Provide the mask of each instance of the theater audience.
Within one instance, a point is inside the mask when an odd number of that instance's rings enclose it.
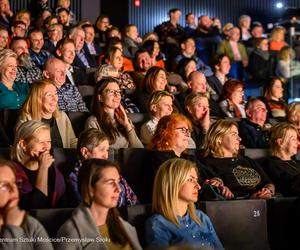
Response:
[[[30,56],[28,48],[27,39],[25,38],[16,37],[12,39],[11,44],[11,48],[17,55],[17,65],[18,63],[16,81],[27,83],[31,85],[34,81],[41,80],[43,77],[41,69],[35,65]]]
[[[23,83],[16,80],[17,72],[17,57],[16,53],[9,49],[5,49],[0,52],[0,109],[20,109],[26,99],[29,92],[29,86],[27,83]]]
[[[189,37],[190,38],[187,38],[181,42],[181,54],[177,56],[176,56],[175,60],[177,64],[184,58],[192,58],[195,60],[196,64],[196,70],[200,71],[201,72],[207,77],[208,77],[214,74],[213,73],[210,67],[207,65],[197,56],[196,51],[195,41],[193,38]]]
[[[264,96],[266,100],[267,107],[271,117],[276,118],[281,117],[285,117],[286,115],[286,102],[283,98],[284,89],[283,82],[278,78],[271,78],[264,88]]]
[[[138,30],[136,25],[132,24],[128,24],[124,29],[124,34],[122,38],[123,42],[124,56],[128,57],[129,58],[134,58],[136,52],[140,46],[140,44],[142,41],[142,40],[139,36]]]
[[[102,80],[96,84],[92,104],[92,116],[90,116],[86,122],[85,127],[88,128],[96,128],[104,133],[109,138],[110,142],[110,147],[115,149],[131,147],[138,148],[144,147],[136,134],[135,129],[132,123],[129,119],[124,109],[120,104],[121,98],[121,91],[118,82],[112,78],[107,78]]]
[[[49,53],[49,52],[43,49],[42,49],[44,45],[44,39],[43,34],[41,30],[40,30],[35,29],[31,30],[28,36],[30,43],[29,53],[32,60],[35,64],[37,66],[41,69],[43,69],[43,67],[47,59],[48,59],[54,56]]]
[[[212,68],[213,66],[214,73],[211,77],[207,77],[207,82],[211,88],[215,91],[218,96],[221,97],[223,93],[224,83],[228,80],[227,76],[230,70],[231,66],[228,56],[224,55],[225,54],[220,54],[215,57],[212,63]]]
[[[10,6],[9,0],[1,0],[0,3],[0,25],[3,27],[8,28],[9,26],[14,13],[11,11]]]
[[[88,112],[86,105],[82,98],[81,94],[79,92],[78,88],[70,83],[66,82],[66,67],[65,63],[61,60],[56,58],[51,58],[46,61],[45,67],[43,73],[44,77],[53,81],[57,89],[58,103],[60,111],[71,112]]]
[[[158,90],[162,91],[166,89],[167,83],[168,85],[166,71],[162,68],[155,66],[150,68],[147,72],[144,79],[142,88],[138,88],[135,93],[134,100],[139,109],[142,113],[147,113],[148,109],[147,108],[147,103],[149,100],[150,95],[155,91],[159,91]]]
[[[17,178],[22,180],[22,184],[19,188],[20,192],[20,206],[28,210],[31,209],[56,207],[63,206],[64,202],[65,183],[62,175],[58,169],[54,165],[54,159],[50,152],[51,148],[51,143],[50,130],[49,126],[40,121],[32,120],[23,123],[16,131],[15,140],[11,152],[11,157],[16,167],[16,174]]]
[[[8,44],[8,33],[7,29],[0,26],[0,51],[6,48],[7,48]]]
[[[54,54],[56,49],[57,44],[63,37],[63,26],[60,24],[52,24],[47,30],[48,38],[46,39],[45,40],[43,48],[52,54]]]
[[[166,91],[162,90],[157,90],[159,91],[155,91],[150,95],[148,103],[148,111],[151,117],[151,119],[146,122],[141,126],[140,137],[143,144],[148,145],[151,140],[152,136],[153,136],[159,121],[163,116],[169,115],[172,113],[173,109],[173,104],[174,96]]]
[[[1,239],[20,239],[22,238],[27,239],[48,238],[48,234],[38,220],[32,217],[18,207],[18,203],[20,198],[18,188],[20,184],[16,176],[16,170],[13,163],[1,160],[0,163],[0,191],[1,195],[0,208],[0,224],[1,230],[0,235]],[[0,249],[38,249],[53,250],[52,242],[43,241],[12,241],[0,241]]]
[[[95,31],[93,25],[89,24],[86,24],[82,26],[82,27],[85,33],[85,42],[91,55],[99,55],[101,51],[101,49],[97,43],[96,44],[94,40],[95,36]]]
[[[295,60],[295,54],[292,48],[288,46],[283,46],[280,50],[278,54],[278,62],[276,65],[276,70],[275,74],[279,77],[284,81],[287,81],[290,77],[299,76],[300,74],[300,62]],[[295,90],[290,90],[293,91]]]
[[[66,82],[71,83],[71,84],[76,86],[81,85],[91,84],[92,83],[88,83],[86,78],[84,69],[81,68],[77,66],[72,65],[75,58],[75,46],[74,41],[68,38],[64,38],[58,42],[56,49],[56,53],[57,57],[61,59],[65,64],[66,70]]]
[[[276,26],[272,31],[270,35],[269,42],[270,40],[269,47],[270,51],[279,51],[285,46],[287,46],[287,44],[285,41],[285,37],[286,29],[282,26]]]
[[[30,120],[36,120],[41,121],[47,124],[50,128],[51,141],[52,147],[69,148],[75,148],[77,144],[77,138],[76,138],[73,130],[72,125],[67,115],[62,111],[58,111],[58,100],[57,91],[55,86],[53,82],[45,79],[35,82],[32,86],[31,91],[27,99],[22,108],[17,124],[17,128],[24,122]]]
[[[299,176],[300,170],[300,162],[293,157],[297,154],[297,150],[299,143],[297,138],[298,136],[298,132],[297,128],[293,125],[288,123],[279,123],[273,126],[271,132],[270,144],[272,152],[272,156],[265,161],[263,165],[265,171],[273,182],[276,187],[276,191],[280,193],[284,196],[295,196],[299,195],[299,189],[296,185],[297,176]]]
[[[85,42],[85,33],[83,29],[79,27],[75,27],[70,30],[68,37],[72,40],[74,41],[76,55],[74,60],[73,65],[82,68],[92,68],[97,67],[97,64],[95,58],[91,55]]]
[[[206,135],[204,145],[204,164],[209,167],[212,175],[211,177],[216,177],[220,178],[233,194],[235,198],[267,199],[270,199],[275,193],[275,187],[271,182],[261,167],[257,162],[247,157],[239,155],[239,148],[241,139],[239,136],[237,124],[233,121],[221,119],[212,124]]]
[[[293,102],[289,104],[288,103],[286,110],[286,119],[288,123],[292,124],[297,128],[298,132],[298,149],[300,149],[300,102]]]
[[[107,160],[109,157],[109,139],[101,132],[98,129],[92,128],[85,130],[79,135],[77,147],[77,154],[79,159],[76,164],[74,169],[69,176],[68,180],[71,185],[72,189],[76,202],[76,206],[81,202],[81,198],[80,193],[78,189],[78,175],[81,168],[84,162],[89,159],[102,159]],[[118,207],[132,205],[134,205],[138,203],[137,197],[128,184],[124,178],[121,175],[119,184],[121,188],[121,191],[118,202]]]
[[[154,213],[146,222],[146,240],[149,247],[168,247],[174,245],[185,244],[197,248],[197,247],[220,250],[224,249],[215,231],[212,223],[207,215],[200,210],[196,209],[194,204],[198,199],[198,193],[201,187],[198,181],[199,176],[196,164],[186,160],[180,159],[173,159],[167,161],[161,165],[155,177],[153,190],[152,207]]]
[[[190,93],[185,99],[185,108],[192,123],[192,126],[191,137],[194,141],[196,144],[196,148],[200,149],[203,147],[204,137],[208,130],[212,122],[210,116],[210,110],[209,103],[208,99],[206,95],[202,93]]]
[[[219,104],[222,110],[227,116],[227,117],[234,118],[246,118],[245,108],[244,97],[244,90],[243,88],[244,86],[242,82],[237,80],[231,79],[230,79],[225,82],[223,90],[223,99]]]
[[[250,98],[246,104],[245,109],[246,114],[247,118],[242,119],[239,123],[239,133],[241,140],[241,144],[247,148],[269,148],[269,139],[268,124],[266,123],[267,119],[267,114],[268,112],[265,103],[261,99],[257,98]]]
[[[152,61],[151,64],[152,66],[156,66],[160,67],[165,68],[165,64],[164,60],[166,59],[164,54],[160,51],[160,46],[158,42],[159,41],[153,40],[146,40],[148,41],[144,41],[142,45],[142,48],[145,48],[148,52],[150,56]]]
[[[79,188],[83,202],[73,213],[70,219],[63,224],[57,233],[57,237],[65,237],[75,239],[95,239],[95,241],[89,243],[88,247],[92,249],[134,249],[138,250],[142,249],[139,242],[135,228],[125,221],[120,217],[116,208],[119,198],[121,192],[121,188],[119,184],[120,179],[119,168],[115,163],[106,160],[96,159],[92,159],[85,162],[79,174]],[[85,249],[87,244],[83,241],[61,242],[57,243],[56,248],[65,249],[71,248],[76,249]],[[95,238],[110,239],[106,241],[97,242]]]
[[[241,41],[248,41],[251,37],[250,29],[251,21],[251,20],[250,16],[246,15],[243,15],[239,17],[239,20],[238,25],[241,31]]]

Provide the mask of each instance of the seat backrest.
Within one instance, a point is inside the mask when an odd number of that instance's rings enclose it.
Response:
[[[299,242],[298,234],[298,230],[294,230],[299,226],[299,197],[277,197],[267,201],[268,230],[268,236],[271,249],[293,249],[295,245]]]
[[[257,161],[257,162],[261,163],[263,162],[265,158],[267,158],[271,156],[271,151],[270,149],[254,148],[246,148],[242,150],[242,154],[252,159]]]
[[[120,149],[118,152],[118,161],[120,165],[122,175],[126,180],[139,199],[140,199],[142,194],[142,190],[145,188],[145,184],[144,179],[146,178],[145,175],[145,165],[144,167],[145,160],[148,150],[147,150],[143,148],[128,148],[124,149]]]
[[[220,239],[225,249],[230,250],[254,250],[252,249],[259,250],[270,249],[269,247],[267,233],[267,213],[265,200],[237,200],[233,201],[214,201],[200,202],[199,207],[209,216]]]
[[[148,218],[152,215],[152,209],[151,204],[147,204],[145,205],[138,205],[123,207],[119,208],[120,213],[123,218],[136,228],[137,233],[141,244],[144,248],[146,242],[145,241],[145,223]]]
[[[67,114],[71,122],[74,132],[76,136],[77,137],[78,137],[80,133],[84,130],[85,123],[87,119],[90,115],[90,113],[88,112],[67,112]]]
[[[4,147],[6,148],[0,148],[0,157],[6,160],[10,160],[10,155],[11,149],[8,147]]]
[[[65,208],[63,209],[39,209],[31,210],[30,209],[29,214],[39,220],[44,227],[48,233],[49,237],[55,237],[59,229],[71,216],[74,209],[72,208]]]
[[[78,89],[88,109],[90,109],[92,101],[92,98],[94,94],[94,86],[90,85],[80,85],[79,84]]]
[[[18,119],[20,110],[18,109],[4,109],[0,110],[0,120],[4,130],[8,138],[11,145],[12,145],[14,140],[15,126]]]
[[[53,154],[55,161],[55,165],[60,171],[64,176],[64,177],[68,177],[71,172],[74,168],[78,158],[77,159],[77,154],[76,149],[70,148],[53,148]]]

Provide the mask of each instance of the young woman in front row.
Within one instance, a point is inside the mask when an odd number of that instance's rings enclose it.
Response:
[[[118,212],[116,208],[121,190],[119,183],[120,178],[118,166],[114,163],[106,160],[98,159],[90,159],[85,162],[79,174],[78,184],[81,194],[83,202],[80,206],[75,209],[71,217],[59,230],[57,236],[75,239],[90,239],[90,241],[85,241],[61,242],[56,245],[57,249],[117,249],[121,250],[138,249],[142,249],[138,240],[136,230],[130,224],[119,217]]]
[[[161,165],[155,177],[153,192],[152,209],[155,214],[146,221],[146,239],[149,246],[156,247],[166,247],[172,245],[178,245],[182,244],[205,249],[224,249],[208,216],[201,211],[195,209],[194,203],[198,201],[198,192],[201,188],[198,182],[198,172],[196,164],[190,161],[181,159],[170,159]]]

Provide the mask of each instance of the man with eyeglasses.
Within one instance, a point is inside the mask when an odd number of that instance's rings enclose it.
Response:
[[[46,61],[45,66],[43,73],[44,77],[53,81],[57,89],[58,101],[59,110],[66,112],[89,112],[84,102],[80,93],[79,92],[78,88],[70,83],[66,82],[66,67],[63,61],[59,59],[55,58],[51,58]]]
[[[268,125],[266,124],[267,116],[267,109],[265,103],[259,98],[250,98],[247,103],[245,109],[247,118],[242,119],[239,123],[239,135],[242,139],[241,144],[248,148],[269,148],[269,136]]]

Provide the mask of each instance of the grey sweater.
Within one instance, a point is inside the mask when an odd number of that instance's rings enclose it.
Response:
[[[55,243],[55,249],[60,250],[82,250],[80,249],[89,250],[98,250],[103,249],[107,250],[107,247],[105,246],[105,242],[102,242],[103,239],[100,234],[92,216],[91,212],[89,208],[82,204],[81,203],[74,211],[71,218],[63,224],[59,230],[57,235],[57,239],[69,239],[67,240]],[[142,249],[139,242],[135,228],[121,218],[119,218],[126,232],[130,239],[133,249],[138,250]],[[73,242],[66,242],[70,240]]]
[[[6,225],[2,226],[0,236],[1,239],[0,244],[0,249],[3,250],[52,250],[53,248],[52,243],[51,243],[47,233],[39,221],[32,217],[28,215],[26,215],[22,226]]]

